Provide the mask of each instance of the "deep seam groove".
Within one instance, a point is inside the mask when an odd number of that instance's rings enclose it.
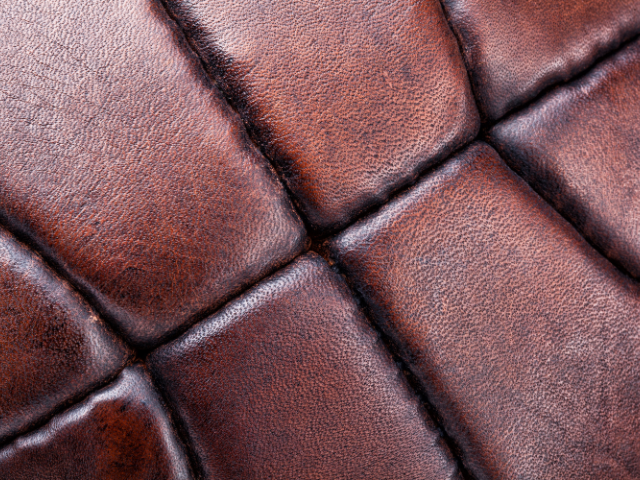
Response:
[[[92,388],[75,396],[58,406],[45,416],[33,422],[23,431],[4,440],[0,445],[0,451],[19,439],[27,436],[47,425],[54,417],[63,413],[79,405],[89,397],[112,384],[118,377],[122,373],[124,369],[134,364],[138,360],[133,356],[121,367],[115,372],[99,382]]]
[[[172,341],[243,294],[265,278],[285,268],[296,259],[310,250],[323,255],[318,249],[321,242],[344,231],[359,221],[373,215],[410,189],[475,141],[482,140],[494,147],[487,134],[498,123],[525,110],[555,89],[584,77],[600,64],[606,61],[640,38],[640,33],[621,43],[619,47],[600,57],[572,78],[551,85],[539,92],[537,96],[494,121],[481,124],[479,135],[459,148],[447,157],[426,169],[411,182],[393,191],[385,202],[371,206],[356,216],[343,228],[324,234],[314,235],[305,216],[301,214],[297,201],[271,160],[250,134],[246,123],[231,101],[208,72],[203,60],[177,20],[170,12],[164,0],[158,0],[169,19],[173,21],[200,63],[207,77],[221,93],[228,107],[238,115],[243,125],[246,136],[272,167],[294,210],[302,222],[313,244],[291,260],[274,269],[227,300],[218,308],[204,310],[194,316],[184,329],[178,329],[162,343],[150,349],[134,348],[128,341],[115,322],[67,272],[53,257],[47,254],[39,243],[24,229],[17,226],[0,212],[0,225],[40,258],[58,277],[67,282],[74,292],[80,296],[100,318],[105,328],[119,339],[135,355],[115,374],[87,393],[58,407],[45,418],[31,424],[27,430],[2,442],[0,449],[44,426],[55,416],[74,407],[96,392],[112,383],[125,367],[143,358],[156,349]],[[402,360],[397,360],[412,389],[420,399],[429,415],[436,425],[455,459],[458,469],[466,480],[475,480],[461,462],[462,453],[443,428],[437,412],[419,387],[414,376]],[[572,226],[577,233],[601,256],[632,281],[638,283],[621,265],[608,257],[576,228],[574,224],[555,208],[525,181],[547,204]],[[370,324],[378,334],[394,359],[400,359],[395,353],[396,348],[392,340],[379,329],[376,323],[369,320]],[[440,0],[438,1],[456,41],[465,66],[468,79],[470,70],[459,39]],[[364,311],[366,317],[370,319],[366,305],[344,274],[339,272],[346,280],[356,301]],[[470,80],[470,87],[477,107],[477,95]],[[164,400],[164,396],[154,381],[154,387]],[[197,458],[189,458],[189,464],[198,463]],[[184,441],[189,453],[193,446]],[[175,414],[171,420],[180,419]],[[173,421],[177,426],[181,422]]]
[[[424,170],[412,181],[393,191],[385,202],[378,204],[374,204],[365,209],[358,215],[351,219],[349,223],[340,230],[325,233],[312,238],[313,245],[318,245],[328,239],[338,235],[347,230],[359,222],[375,215],[388,205],[395,201],[399,197],[403,196],[435,171],[453,159],[472,144],[478,140],[478,136],[462,145],[445,158],[431,165]]]
[[[510,111],[501,117],[492,122],[487,122],[482,124],[480,133],[478,137],[488,137],[489,131],[494,127],[503,121],[509,118],[517,115],[523,112],[552,92],[557,89],[582,79],[591,73],[603,63],[614,57],[628,46],[636,41],[640,39],[640,31],[627,40],[623,42],[615,49],[608,53],[597,58],[590,64],[583,69],[574,76],[565,81],[560,81],[546,87],[538,93],[535,97]]]
[[[402,373],[410,389],[417,397],[424,410],[423,415],[433,422],[440,436],[452,456],[458,471],[462,476],[463,480],[476,480],[464,464],[462,451],[443,426],[442,419],[421,386],[417,378],[408,365],[402,358],[399,353],[398,347],[391,337],[385,333],[374,319],[375,317],[364,298],[346,274],[340,268],[337,261],[333,259],[328,250],[324,245],[317,244],[311,250],[323,257],[334,271],[345,281],[355,302],[363,315],[382,343],[395,364]]]
[[[221,304],[216,307],[206,309],[197,314],[194,321],[188,322],[182,325],[180,329],[175,331],[160,343],[148,349],[139,349],[135,352],[146,362],[146,358],[158,349],[168,344],[186,334],[191,330],[199,325],[210,317],[215,315],[222,310],[228,305],[244,295],[253,288],[264,280],[281,271],[286,268],[295,261],[310,251],[306,247],[301,253],[297,255],[289,261],[284,263],[270,271],[248,286],[226,300]]]
[[[252,132],[240,111],[236,108],[235,103],[232,98],[228,96],[215,77],[210,74],[205,62],[199,53],[197,48],[192,41],[190,37],[183,28],[179,20],[172,13],[165,0],[157,0],[164,10],[170,20],[174,23],[176,28],[182,35],[184,40],[192,52],[198,60],[205,75],[213,84],[224,99],[227,106],[239,119],[244,128],[243,131],[246,138],[253,147],[257,149],[270,167],[271,167],[276,178],[284,190],[293,209],[303,224],[306,233],[309,237],[313,229],[308,222],[307,218],[302,213],[297,200],[290,190],[285,180],[279,172],[279,170],[274,161],[269,157],[251,132]]]
[[[481,123],[484,115],[481,109],[480,110],[478,99],[479,95],[476,93],[474,84],[471,80],[471,74],[470,76],[471,69],[467,60],[467,57],[464,53],[463,43],[457,30],[453,24],[442,0],[438,0],[442,12],[447,23],[448,27],[456,41],[458,46],[458,50],[463,62],[467,79],[476,107],[476,109],[480,117]],[[482,122],[481,127],[482,129]]]
[[[151,369],[149,369],[145,361],[138,362],[143,368],[151,381],[152,387],[161,400],[161,405],[163,410],[169,419],[171,424],[174,428],[176,436],[185,449],[185,458],[186,456],[193,476],[193,480],[201,480],[205,478],[204,473],[204,469],[199,458],[196,454],[185,424],[183,420],[174,407],[173,404],[165,394],[164,389],[160,388],[161,382],[156,378]]]

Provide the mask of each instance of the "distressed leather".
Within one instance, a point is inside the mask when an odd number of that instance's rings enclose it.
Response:
[[[208,480],[231,479],[461,479],[640,479],[640,260],[638,190],[640,95],[640,5],[632,0],[553,2],[549,0],[318,0],[142,0],[39,2],[16,0],[0,6],[0,479]]]
[[[599,58],[613,51],[623,42],[637,35],[640,28],[640,4],[634,0],[582,0],[574,1],[538,0],[442,0],[452,26],[460,41],[474,87],[479,107],[488,120],[495,121],[513,109],[534,98],[547,87],[570,80],[591,65]]]
[[[386,200],[392,191],[416,178],[418,174],[475,136],[479,125],[475,106],[455,39],[436,0],[417,1],[411,0],[324,0],[313,2],[282,0],[237,1],[215,0],[171,1],[167,5],[193,43],[209,72],[218,79],[223,90],[237,108],[259,144],[278,168],[299,207],[315,230],[333,230],[343,226],[362,210]]]
[[[526,110],[497,125],[490,133],[493,142],[509,164],[560,212],[568,218],[583,235],[611,259],[636,278],[640,277],[640,164],[640,81],[640,42],[636,41],[617,55],[601,64],[578,81],[558,89]]]
[[[512,172],[488,145],[476,143],[375,215],[355,225],[330,242],[330,250],[366,301],[373,316],[395,342],[461,450],[469,467],[479,479],[559,478],[630,479],[640,477],[640,437],[635,433],[640,426],[640,378],[635,373],[640,360],[640,288],[590,247],[578,233]]]

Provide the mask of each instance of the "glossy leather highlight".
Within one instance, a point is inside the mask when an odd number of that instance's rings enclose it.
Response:
[[[640,477],[640,377],[636,371],[640,361],[640,289],[591,248],[578,233],[526,185],[486,144],[474,144],[378,213],[350,228],[329,243],[334,257],[366,301],[373,317],[395,342],[457,445],[469,470],[478,479],[631,479]]]

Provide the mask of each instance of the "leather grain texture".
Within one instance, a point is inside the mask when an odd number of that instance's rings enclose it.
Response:
[[[415,179],[418,173],[472,139],[478,129],[478,117],[456,40],[446,23],[438,0],[374,0],[323,0],[312,2],[289,0],[168,0],[168,7],[190,37],[208,69],[237,107],[260,145],[274,162],[312,227],[321,232],[346,225],[358,212],[386,200],[393,190]]]
[[[549,94],[526,110],[496,126],[491,132],[492,141],[510,165],[559,211],[569,218],[579,231],[610,258],[636,277],[640,275],[640,41],[636,41],[582,78]]]
[[[304,239],[302,226],[268,164],[248,140],[240,122],[204,74],[199,63],[161,7],[152,0],[33,2],[19,0],[1,4],[0,55],[5,59],[0,74],[0,99],[0,212],[39,244],[42,250],[72,276],[132,342],[148,348],[189,321],[196,313],[210,309],[300,252]]]
[[[146,374],[139,365],[124,370],[113,384],[99,391],[68,411],[54,418],[44,427],[19,439],[0,451],[0,480],[62,479],[71,480],[186,480],[193,478],[182,447],[172,432],[172,427]]]
[[[0,1],[0,480],[360,480],[640,480],[640,77],[640,3],[636,0],[46,0]]]
[[[532,99],[546,87],[569,80],[593,64],[597,59],[614,50],[623,42],[640,33],[640,3],[636,0],[575,0],[569,1],[541,0],[441,0],[453,28],[460,39],[479,107],[487,119],[496,120],[515,108]]]
[[[115,376],[123,366],[129,355],[121,341],[109,332],[82,298],[57,276],[35,255],[0,228],[0,443],[23,431],[69,401],[76,400],[80,395]]]
[[[640,304],[638,287],[591,248],[569,225],[508,168],[489,146],[479,143],[469,148],[392,204],[342,233],[329,244],[334,256],[365,299],[375,319],[394,340],[441,417],[444,425],[461,449],[465,463],[477,479],[632,479],[640,477],[640,378],[636,369],[640,361]]]
[[[342,280],[315,254],[299,259],[172,343],[154,352],[150,360],[151,369],[183,420],[207,479],[377,479],[382,480],[459,478],[455,463],[400,372],[361,313]]]

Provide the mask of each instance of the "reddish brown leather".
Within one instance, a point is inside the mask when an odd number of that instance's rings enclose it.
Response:
[[[84,301],[71,288],[44,265],[42,260],[0,228],[0,443],[23,431],[35,422],[42,420],[55,409],[89,391],[116,374],[124,366],[128,353],[122,342],[109,332]]]
[[[0,262],[0,480],[323,479],[640,480],[640,276],[639,247],[637,236],[640,93],[639,1],[635,0],[441,0],[394,0],[70,0],[0,2],[0,227]],[[516,173],[489,146],[477,139],[495,143]]]
[[[640,477],[640,375],[640,301],[638,285],[630,281],[602,257],[498,158],[490,146],[476,143],[377,214],[356,224],[330,242],[330,250],[364,297],[377,321],[393,338],[439,413],[447,431],[461,448],[464,460],[476,479],[631,479]]]
[[[177,340],[153,353],[150,360],[152,370],[184,422],[207,479],[433,479],[458,478],[457,469],[436,431],[378,338],[367,323],[341,279],[316,255],[308,255],[271,277]]]
[[[268,164],[248,140],[241,123],[203,73],[199,62],[160,5],[151,0],[112,2],[76,0],[40,3],[18,0],[1,6],[0,54],[2,58],[0,117],[0,210],[17,227],[33,238],[47,255],[67,271],[135,345],[149,347],[190,320],[197,313],[216,306],[300,252],[304,241],[301,224]]]
[[[325,0],[310,2],[291,0],[168,0],[169,8],[191,38],[205,64],[240,111],[262,147],[277,166],[311,225],[320,230],[342,227],[356,214],[371,205],[383,202],[393,190],[415,179],[418,173],[472,139],[478,129],[478,117],[456,41],[445,21],[438,0],[386,0]]]
[[[633,0],[441,0],[454,30],[460,40],[479,107],[489,120],[496,120],[515,108],[532,99],[545,88],[570,79],[594,63],[598,58],[615,49],[624,41],[640,33],[640,2]]]
[[[186,480],[192,477],[183,449],[172,432],[172,428],[159,399],[142,368],[138,366],[125,369],[112,385],[92,395],[83,402],[64,413],[55,417],[43,428],[19,439],[0,451],[0,480],[62,479],[67,480]]]
[[[636,41],[617,55],[603,63],[583,78],[548,95],[521,113],[508,119],[493,129],[491,135],[493,142],[510,165],[544,197],[610,258],[640,279],[640,41]]]

